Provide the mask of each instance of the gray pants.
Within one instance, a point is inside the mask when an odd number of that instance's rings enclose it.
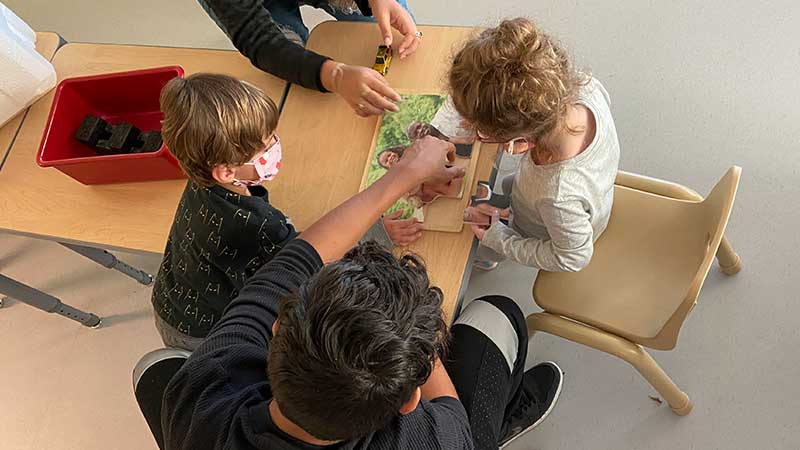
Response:
[[[181,332],[167,323],[155,313],[155,324],[165,346],[177,348],[182,348],[193,352],[203,341],[204,339],[191,336]]]

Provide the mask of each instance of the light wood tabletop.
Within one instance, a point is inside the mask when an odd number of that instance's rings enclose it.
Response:
[[[40,168],[35,159],[54,95],[52,91],[32,106],[13,145],[0,175],[0,230],[64,242],[82,243],[108,249],[120,249],[158,253],[162,252],[185,181],[181,180],[86,186],[53,168]],[[70,77],[171,65],[182,65],[187,74],[206,71],[229,74],[259,86],[278,104],[285,91],[286,83],[253,67],[247,59],[235,51],[138,46],[76,43],[63,46],[53,58],[59,81]]]
[[[0,168],[2,168],[2,163],[21,124],[25,115],[25,111],[21,111],[15,117],[0,128]],[[58,48],[60,42],[60,38],[58,34],[51,32],[36,32],[36,49],[43,57],[49,61],[53,58]]]
[[[358,118],[340,97],[291,86],[278,128],[284,146],[282,172],[270,185],[271,202],[288,212],[299,229],[304,229],[325,213],[358,192],[378,117]],[[445,93],[443,79],[455,47],[476,31],[472,28],[420,26],[424,41],[415,54],[405,60],[394,58],[386,78],[394,88],[405,93]],[[443,290],[445,299],[444,310],[449,320],[453,317],[473,244],[473,233],[465,226],[460,233],[426,232],[421,240],[408,249],[424,257],[432,282]],[[372,66],[381,37],[375,24],[361,23],[327,22],[315,27],[310,37],[307,48],[345,63]],[[488,180],[491,175],[497,146],[484,146],[481,150],[475,180]]]

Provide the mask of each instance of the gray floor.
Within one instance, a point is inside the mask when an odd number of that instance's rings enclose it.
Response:
[[[691,416],[679,418],[647,396],[655,394],[633,370],[612,358],[548,336],[534,338],[531,359],[556,359],[567,373],[563,398],[550,419],[512,447],[559,449],[799,449],[800,363],[797,357],[800,278],[795,253],[800,246],[800,81],[800,6],[796,2],[686,1],[669,2],[525,1],[520,0],[424,2],[410,2],[420,24],[490,25],[503,16],[530,15],[556,34],[609,90],[622,146],[623,169],[676,181],[706,192],[731,164],[741,165],[745,172],[727,235],[745,261],[743,272],[729,279],[714,269],[674,352],[657,352],[654,356],[692,398],[696,406]],[[40,286],[77,304],[117,318],[118,325],[90,333],[17,304],[0,311],[4,380],[0,385],[0,433],[8,449],[151,448],[128,391],[127,371],[138,355],[158,343],[148,316],[148,289],[94,268],[54,244],[0,236],[0,270]],[[38,30],[56,30],[69,40],[211,47],[228,47],[225,38],[192,0],[126,0],[54,2],[50,0],[3,0]],[[498,292],[513,296],[528,313],[534,310],[530,293],[534,271],[506,263],[493,273],[473,273],[468,298]],[[133,260],[153,270],[159,261],[138,257]],[[103,357],[85,357],[87,349]]]

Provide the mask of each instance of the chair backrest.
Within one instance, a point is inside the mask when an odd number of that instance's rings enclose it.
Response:
[[[729,169],[704,200],[696,204],[693,208],[693,229],[704,235],[705,247],[696,274],[692,280],[683,301],[656,337],[645,345],[655,348],[673,348],[676,342],[678,334],[683,323],[695,305],[701,289],[716,255],[726,228],[734,202],[741,176],[741,167],[735,166]]]
[[[186,350],[174,348],[164,348],[149,352],[140,359],[133,371],[133,386],[136,399],[142,413],[160,449],[164,449],[163,431],[161,425],[161,413],[163,396],[168,383],[189,357],[191,353]]]

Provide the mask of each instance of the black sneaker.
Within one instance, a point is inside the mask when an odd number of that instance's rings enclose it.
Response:
[[[553,362],[548,361],[539,364],[524,373],[522,385],[523,393],[523,398],[511,416],[509,430],[499,443],[501,449],[523,434],[539,425],[550,413],[560,395],[563,381],[563,375],[559,366]]]

